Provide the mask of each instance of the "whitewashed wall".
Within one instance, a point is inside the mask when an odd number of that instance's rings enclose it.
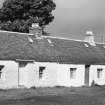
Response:
[[[85,82],[85,65],[81,65],[65,64],[52,63],[44,62],[28,62],[26,66],[24,67],[20,67],[18,66],[18,62],[12,61],[0,61],[0,65],[4,65],[4,68],[2,70],[2,74],[0,80],[0,88],[17,88],[18,86],[18,84],[22,86],[28,87],[29,88],[33,86],[40,87],[45,87],[62,86],[68,86],[66,87],[75,86],[83,86]],[[94,79],[95,83],[102,85],[104,85],[105,83],[105,65],[92,65],[90,66],[89,75],[89,85],[91,85]],[[76,72],[76,76],[75,79],[71,79],[70,76],[70,68],[77,68]],[[39,79],[39,68],[40,66],[44,66],[45,68],[44,73],[43,71],[42,79]],[[103,78],[97,78],[97,68],[103,68],[102,77]],[[19,74],[18,73],[19,71]],[[19,76],[19,79],[18,77]]]
[[[0,80],[0,88],[14,88],[18,87],[18,63],[17,63],[14,61],[0,61],[0,65],[4,65],[4,69],[3,67],[1,76]]]
[[[36,65],[35,72],[36,72],[35,75],[36,73],[37,83],[36,81],[35,86],[42,87],[46,87],[44,86],[51,87],[55,86],[57,82],[56,83],[57,79],[57,64],[55,63],[46,63],[42,62],[44,63],[38,62],[34,64]],[[39,79],[39,67],[42,66],[46,67],[43,73],[42,79]]]
[[[28,62],[25,66],[21,67],[19,65],[19,86],[22,87],[22,86],[25,87],[23,86],[27,87],[28,85],[28,72],[30,69],[29,70],[30,64]]]
[[[27,87],[29,88],[34,86],[37,87],[50,87],[55,86],[57,79],[57,64],[55,63],[51,63],[37,62],[28,62],[26,66],[24,67],[19,67],[19,78],[20,76],[19,80],[19,84],[22,86]],[[45,67],[45,70],[43,72],[42,79],[39,79],[39,67],[41,67],[41,66]]]
[[[94,82],[100,85],[105,85],[105,66],[103,65],[92,65],[90,66],[89,77],[90,77],[89,79],[89,83],[90,87],[94,79]],[[97,78],[97,68],[103,68],[102,74],[102,78]]]
[[[59,85],[62,86],[68,86],[66,87],[75,86],[83,86],[84,85],[84,81],[85,77],[84,79],[85,74],[85,70],[84,65],[79,65],[65,64],[59,64],[58,66],[57,77],[58,87]],[[75,79],[71,79],[70,76],[70,68],[77,68],[76,72],[76,76]]]
[[[37,63],[32,62],[28,62],[26,66],[24,67],[19,67],[20,76],[20,80],[19,84],[22,86],[29,88],[35,86],[37,86],[39,81],[38,82],[39,78],[39,71]]]
[[[84,84],[85,74],[85,70],[84,65],[76,65],[62,64],[52,63],[40,62],[36,62],[32,64],[31,63],[27,65],[25,69],[27,69],[28,70],[26,74],[28,74],[27,79],[23,79],[27,81],[27,82],[28,83],[24,82],[26,87],[30,87],[34,86],[39,87],[46,87],[61,86],[83,86]],[[71,79],[70,76],[70,68],[77,68],[76,73],[76,77],[75,79]],[[42,66],[46,67],[43,73],[42,78],[43,79],[39,79],[39,67]]]

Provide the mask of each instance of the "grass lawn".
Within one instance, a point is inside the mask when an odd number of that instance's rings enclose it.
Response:
[[[105,86],[101,87],[86,87],[72,88],[74,87],[68,88],[64,87],[46,88],[29,89],[16,89],[4,90],[0,90],[0,105],[105,105]]]

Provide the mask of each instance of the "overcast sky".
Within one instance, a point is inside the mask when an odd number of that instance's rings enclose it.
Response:
[[[54,1],[56,4],[56,9],[53,13],[55,17],[55,20],[49,26],[49,33],[50,31],[52,35],[57,36],[68,37],[70,38],[83,39],[83,34],[84,34],[86,30],[91,30],[95,33],[97,37],[97,38],[95,39],[100,41],[102,35],[104,35],[105,37],[105,0],[54,0]]]

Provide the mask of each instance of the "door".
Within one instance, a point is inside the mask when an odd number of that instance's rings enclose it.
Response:
[[[89,71],[90,65],[85,65],[85,85],[88,86],[89,86]]]
[[[27,65],[26,67],[27,63],[25,62],[19,62],[19,66],[18,75],[18,85],[21,86],[25,86],[27,82]]]

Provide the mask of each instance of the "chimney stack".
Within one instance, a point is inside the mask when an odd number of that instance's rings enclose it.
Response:
[[[85,40],[84,41],[89,43],[91,45],[95,46],[94,35],[92,31],[86,31],[85,38]]]
[[[42,29],[39,25],[39,23],[32,23],[32,25],[29,29],[29,33],[35,35],[35,37],[41,37],[42,35]]]

